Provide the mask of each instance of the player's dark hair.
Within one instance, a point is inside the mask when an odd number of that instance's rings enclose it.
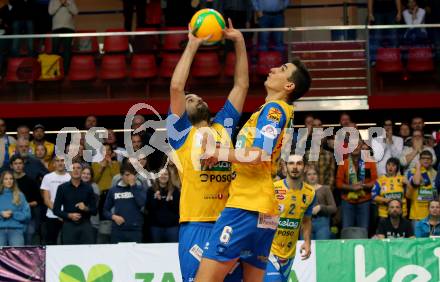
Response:
[[[297,100],[303,96],[307,93],[310,87],[311,83],[311,78],[310,74],[305,65],[301,62],[299,58],[293,58],[291,62],[297,68],[292,73],[288,80],[295,84],[295,88],[290,94],[288,98],[288,103],[290,104]]]

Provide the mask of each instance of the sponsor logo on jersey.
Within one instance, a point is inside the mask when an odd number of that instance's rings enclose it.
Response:
[[[269,109],[267,117],[268,120],[278,123],[280,122],[282,116],[282,112],[278,109],[273,107]]]
[[[296,229],[299,227],[299,223],[300,223],[298,219],[284,218],[280,218],[278,226],[278,228],[285,229]]]
[[[204,197],[205,200],[218,200],[216,199],[220,200],[224,198],[224,194],[220,193],[216,193],[218,194],[205,194]]]
[[[207,171],[231,171],[232,166],[230,162],[224,161],[219,161],[219,162],[215,164],[212,168],[204,170]]]

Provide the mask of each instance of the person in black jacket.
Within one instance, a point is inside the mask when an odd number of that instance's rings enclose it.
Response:
[[[13,170],[14,178],[16,179],[17,185],[20,190],[24,195],[30,207],[31,213],[31,219],[27,225],[24,233],[25,245],[32,245],[34,242],[33,238],[35,234],[39,234],[40,226],[42,221],[41,218],[42,210],[41,212],[42,203],[43,203],[38,183],[34,180],[27,176],[24,170],[24,158],[18,155],[13,155],[10,160],[11,169]],[[38,239],[35,243],[39,244]]]
[[[109,190],[104,206],[104,218],[112,220],[111,243],[128,242],[142,243],[142,231],[144,220],[143,214],[146,202],[146,191],[140,186],[136,185],[136,171],[132,165],[128,163],[122,167],[120,172],[122,177],[118,184]]]
[[[16,35],[21,34],[34,34],[34,26],[35,0],[9,0],[11,10],[12,34]],[[12,45],[11,52],[14,57],[19,57],[21,52],[20,47],[20,39],[12,39]],[[27,51],[28,56],[34,56],[33,40],[31,37],[26,39]]]
[[[151,239],[153,243],[178,242],[179,224],[179,207],[180,193],[178,189],[172,185],[169,175],[171,175],[168,168],[161,173],[159,178],[154,182],[153,187],[147,191],[147,203],[146,207],[150,225]]]
[[[57,190],[53,208],[53,213],[64,220],[62,231],[62,242],[64,245],[87,244],[93,244],[94,242],[93,230],[90,220],[91,215],[97,215],[96,198],[93,189],[89,184],[84,183],[81,179],[81,174],[82,168],[80,162],[72,162],[71,180],[60,185]]]

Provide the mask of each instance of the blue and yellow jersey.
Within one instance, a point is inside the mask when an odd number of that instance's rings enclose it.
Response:
[[[434,199],[434,191],[433,186],[436,175],[435,171],[431,169],[429,171],[422,167],[421,172],[422,178],[420,187],[413,184],[413,179],[416,169],[414,168],[408,172],[407,177],[410,184],[414,189],[410,196],[411,206],[410,212],[409,219],[414,220],[419,220],[423,219],[429,215],[429,202]]]
[[[299,236],[301,223],[304,216],[312,216],[312,211],[316,201],[314,188],[306,183],[303,183],[303,187],[300,189],[289,189],[286,178],[274,183],[276,198],[278,202],[278,207],[280,214],[279,222],[276,233],[271,246],[271,253],[284,259],[289,259],[295,257],[296,245]]]
[[[240,131],[237,137],[236,148],[246,148],[257,147],[266,151],[270,159],[259,164],[237,163],[233,163],[233,169],[236,174],[236,178],[232,181],[230,191],[230,196],[226,206],[233,208],[239,208],[244,210],[255,211],[273,215],[277,214],[277,204],[275,200],[273,185],[273,178],[276,174],[280,158],[284,135],[287,128],[290,127],[293,117],[293,107],[285,102],[280,100],[266,103],[256,112],[252,115]]]
[[[228,198],[229,186],[234,176],[231,163],[226,161],[218,162],[213,168],[206,170],[202,170],[200,164],[201,149],[203,136],[204,132],[208,132],[214,137],[217,144],[223,147],[233,148],[231,138],[232,131],[236,126],[239,119],[240,115],[234,107],[228,100],[216,116],[211,126],[199,129],[192,126],[186,112],[180,117],[170,114],[167,120],[168,139],[173,151],[171,156],[179,171],[179,175],[182,183],[180,203],[180,222],[205,222],[216,221],[224,207]]]
[[[402,201],[402,208],[403,216],[407,217],[407,206],[405,194],[404,183],[404,176],[400,175],[389,177],[385,175],[381,175],[377,180],[372,190],[372,197],[373,199],[378,196],[388,199],[396,199]],[[388,217],[388,206],[385,204],[378,204],[378,208],[379,216],[384,218]]]

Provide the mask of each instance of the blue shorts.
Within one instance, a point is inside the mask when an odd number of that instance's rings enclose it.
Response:
[[[294,258],[288,259],[283,259],[276,256],[270,253],[264,278],[263,282],[288,282],[290,277],[292,265],[294,261]],[[294,271],[291,275],[295,275]],[[293,279],[290,281],[298,281]]]
[[[180,224],[179,237],[179,250],[178,248],[181,273],[183,282],[187,282],[194,281],[199,266],[203,251],[203,249],[210,236],[214,223],[194,222],[189,222]],[[234,271],[225,278],[225,281],[234,282],[242,280],[242,267],[237,267]]]
[[[203,257],[218,261],[228,261],[238,259],[260,269],[265,270],[271,245],[276,229],[276,225],[267,228],[258,221],[260,217],[258,212],[254,212],[233,208],[225,208],[215,224],[208,242],[204,248]]]

